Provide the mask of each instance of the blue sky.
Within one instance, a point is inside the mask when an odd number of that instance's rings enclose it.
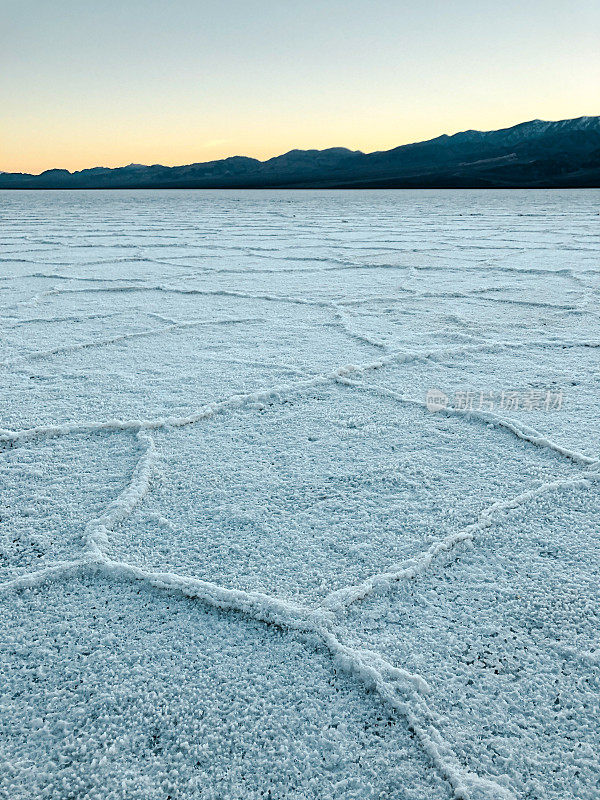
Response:
[[[113,166],[131,162],[177,164],[241,154],[264,158],[298,147],[344,146],[370,151],[468,128],[491,129],[534,118],[555,119],[600,113],[600,4],[594,1],[531,0],[527,3],[461,0],[452,3],[333,0],[299,2],[187,0],[101,0],[0,0],[0,89],[3,100],[3,123],[0,135],[0,169],[37,172],[54,166],[78,169],[99,164]]]

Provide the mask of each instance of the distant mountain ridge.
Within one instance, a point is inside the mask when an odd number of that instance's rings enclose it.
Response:
[[[172,167],[133,164],[118,168],[97,167],[74,172],[61,169],[48,170],[38,175],[0,172],[0,188],[90,189],[113,188],[134,189],[149,188],[493,188],[600,187],[600,115],[552,122],[535,120],[498,130],[485,132],[470,130],[421,142],[403,145],[390,150],[367,153],[337,147],[320,150],[295,150],[264,161],[242,156]]]

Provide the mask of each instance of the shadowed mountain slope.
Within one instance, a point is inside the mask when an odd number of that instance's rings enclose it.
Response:
[[[535,120],[501,130],[484,132],[471,130],[368,154],[339,147],[322,150],[294,150],[262,162],[252,158],[237,156],[209,162],[172,167],[133,164],[115,169],[98,167],[72,173],[61,169],[48,170],[38,175],[18,173],[0,173],[0,188],[382,188],[425,188],[600,187],[600,116],[551,122]]]

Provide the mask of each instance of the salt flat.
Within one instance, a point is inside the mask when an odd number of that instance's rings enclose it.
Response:
[[[600,790],[600,563],[598,478],[600,463],[599,191],[464,191],[251,192],[0,192],[0,579],[1,597],[0,795],[12,798],[202,798],[397,798],[401,800],[595,798]]]

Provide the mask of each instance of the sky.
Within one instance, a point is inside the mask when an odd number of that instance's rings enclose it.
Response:
[[[536,118],[551,120],[600,114],[600,5],[598,0],[428,0],[171,0],[0,0],[0,171],[40,172],[50,168],[78,169],[134,163],[177,165],[241,154],[263,159],[297,148],[347,147],[368,152],[471,128],[489,130]]]

